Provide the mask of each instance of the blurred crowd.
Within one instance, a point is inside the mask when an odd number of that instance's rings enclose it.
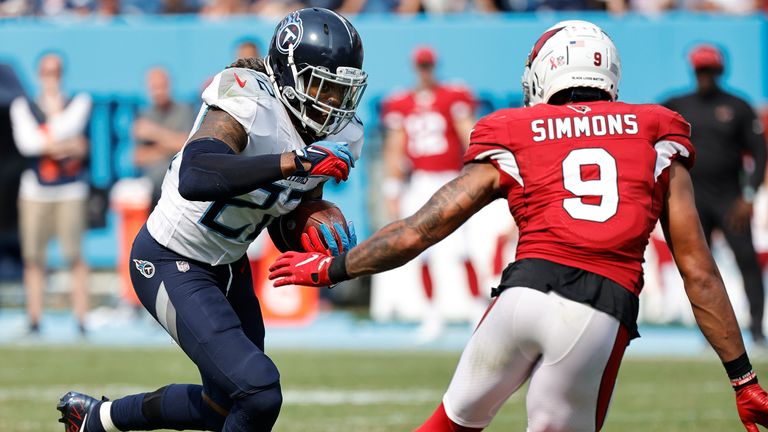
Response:
[[[126,15],[137,15],[196,14],[210,18],[249,14],[277,17],[302,7],[322,7],[334,10],[345,15],[362,13],[433,14],[450,14],[472,12],[489,13],[508,12],[575,11],[606,11],[616,14],[635,12],[652,15],[674,10],[698,11],[731,14],[748,14],[766,10],[766,2],[762,0],[0,0],[0,17],[34,16],[39,17],[73,17],[111,19]]]

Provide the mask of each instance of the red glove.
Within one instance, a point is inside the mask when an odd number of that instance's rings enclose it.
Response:
[[[328,255],[332,255],[329,249],[325,247],[323,242],[320,237],[319,231],[314,226],[310,226],[307,231],[301,234],[301,239],[300,239],[302,246],[306,252],[316,252]]]
[[[738,413],[743,424],[748,432],[760,432],[756,425],[768,426],[768,395],[757,382],[746,386],[736,391],[736,397]]]
[[[310,252],[288,252],[279,256],[275,262],[269,267],[269,279],[274,281],[274,287],[294,284],[307,286],[324,287],[334,285],[331,281],[328,273],[333,257],[326,253]]]

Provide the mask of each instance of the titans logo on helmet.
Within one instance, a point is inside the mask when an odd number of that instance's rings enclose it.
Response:
[[[295,12],[288,15],[283,21],[280,28],[277,33],[276,45],[278,50],[284,54],[288,53],[291,43],[296,48],[301,41],[303,34],[303,24],[298,12]]]

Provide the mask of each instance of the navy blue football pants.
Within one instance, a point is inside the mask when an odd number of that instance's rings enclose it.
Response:
[[[210,418],[190,419],[192,424],[184,424],[184,429],[236,431],[270,431],[276,419],[282,402],[278,369],[264,351],[265,330],[258,300],[254,293],[248,259],[244,257],[229,265],[212,266],[183,257],[157,243],[144,226],[134,241],[130,259],[131,277],[136,293],[144,306],[175,340],[200,371],[204,395],[215,403],[220,421]],[[191,416],[216,417],[197,413]]]

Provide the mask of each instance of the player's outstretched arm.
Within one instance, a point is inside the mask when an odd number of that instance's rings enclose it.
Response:
[[[676,161],[670,168],[670,185],[666,199],[666,205],[661,220],[669,246],[684,282],[685,289],[696,320],[702,332],[723,362],[735,391],[739,415],[747,431],[758,432],[756,424],[768,425],[768,394],[760,387],[747,355],[736,319],[721,277],[706,242],[695,205],[691,180],[687,169]]]
[[[280,256],[270,268],[270,279],[275,280],[275,286],[294,284],[317,286],[326,286],[359,276],[381,272],[403,265],[429,247],[448,236],[479,210],[499,196],[499,174],[496,168],[488,163],[475,163],[465,166],[459,176],[442,187],[423,207],[410,217],[391,223],[380,230],[367,240],[345,254],[332,258],[328,255],[315,252],[311,253],[289,252]]]
[[[318,142],[298,152],[289,152],[251,156],[239,156],[248,143],[248,137],[243,127],[230,114],[211,106],[200,126],[184,147],[179,174],[179,192],[185,199],[193,201],[210,201],[242,195],[270,183],[292,176],[324,175],[334,177],[337,181],[346,180],[350,169],[353,165],[352,156],[345,143]]]

